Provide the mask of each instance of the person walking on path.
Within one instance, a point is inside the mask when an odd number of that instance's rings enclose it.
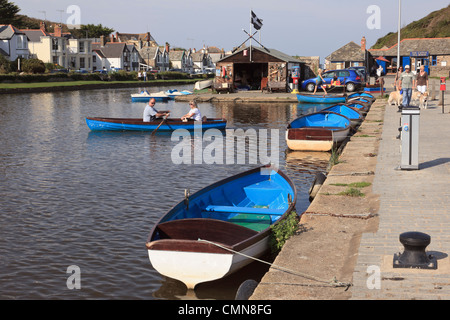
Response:
[[[401,75],[399,81],[399,91],[403,90],[403,95],[402,106],[400,107],[409,107],[411,99],[413,86],[414,88],[415,86],[415,80],[414,76],[410,71],[410,67],[411,66],[407,65],[405,66],[405,70]]]
[[[326,96],[327,94],[327,92],[325,88],[325,82],[322,76],[322,69],[319,69],[318,71],[318,75],[316,79],[316,85],[313,94],[315,94],[317,90],[318,87],[321,86]]]
[[[428,85],[428,75],[426,71],[425,73],[425,67],[422,65],[420,68],[419,72],[417,73],[416,82],[416,89],[422,94],[423,94],[427,91]]]
[[[401,75],[403,70],[402,66],[400,66],[397,71],[394,83],[394,91],[400,90],[398,89],[399,87],[399,79]]]

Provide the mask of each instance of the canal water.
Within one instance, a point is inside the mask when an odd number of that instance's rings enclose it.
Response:
[[[195,291],[188,291],[180,282],[162,276],[153,269],[149,261],[145,245],[150,230],[161,216],[184,197],[184,191],[187,187],[192,193],[216,181],[260,165],[249,162],[249,146],[243,149],[235,148],[237,153],[246,153],[246,163],[190,163],[174,164],[172,151],[179,142],[173,141],[170,134],[155,134],[136,132],[91,132],[84,121],[86,116],[123,117],[141,117],[146,103],[131,103],[130,95],[141,90],[136,88],[5,95],[0,95],[0,299],[140,299],[145,300],[166,299],[233,299],[240,284],[247,279],[259,280],[269,268],[266,264],[255,262],[236,274],[219,281],[199,285]],[[241,104],[199,103],[202,115],[227,118],[229,129],[255,129],[259,133],[267,128],[268,149],[276,154],[280,169],[292,178],[298,189],[297,212],[302,213],[309,205],[308,190],[317,172],[326,170],[329,155],[297,152],[288,152],[284,138],[286,125],[301,114],[313,112],[325,106],[289,104]],[[157,110],[170,110],[173,117],[183,116],[189,110],[188,103],[170,101],[166,103],[157,103]],[[193,86],[151,88],[152,93],[169,89],[192,90]],[[278,131],[278,150],[271,150],[271,133]],[[79,274],[78,283],[73,276]]]

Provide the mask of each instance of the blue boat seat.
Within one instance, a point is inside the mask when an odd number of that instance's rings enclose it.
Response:
[[[284,209],[273,209],[256,207],[244,207],[226,206],[212,205],[208,205],[204,210],[208,212],[216,212],[237,213],[256,214],[277,215],[281,216],[285,211]]]

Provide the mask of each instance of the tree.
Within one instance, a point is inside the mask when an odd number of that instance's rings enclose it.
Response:
[[[15,25],[20,24],[21,20],[20,16],[16,15],[20,10],[20,8],[12,2],[10,2],[7,0],[0,0],[0,24],[11,24]]]
[[[99,38],[102,36],[108,37],[111,33],[115,31],[115,30],[107,27],[103,27],[102,24],[97,25],[89,24],[87,25],[81,25],[80,29],[71,29],[70,31],[74,37],[79,38]]]
[[[38,59],[33,59],[27,59],[23,60],[22,65],[22,70],[27,73],[44,73],[45,71],[45,66],[44,62]]]

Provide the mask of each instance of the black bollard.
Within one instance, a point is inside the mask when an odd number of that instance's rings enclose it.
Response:
[[[418,232],[407,232],[401,234],[399,238],[404,247],[404,252],[400,254],[400,253],[394,255],[393,268],[407,268],[430,269],[437,269],[437,262],[436,258],[431,255],[427,255],[425,251],[426,247],[430,244],[431,240],[430,236],[424,233]]]

